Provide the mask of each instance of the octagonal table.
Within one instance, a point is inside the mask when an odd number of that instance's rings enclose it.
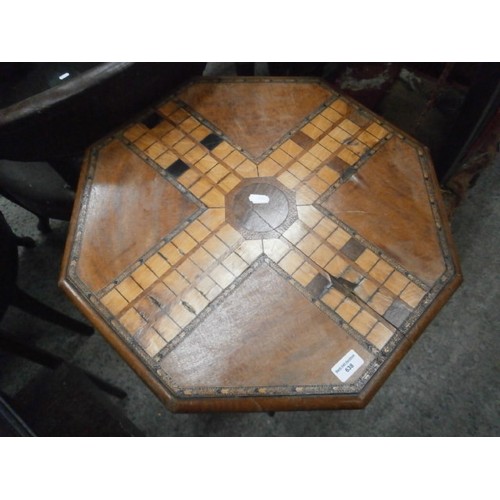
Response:
[[[204,79],[193,81],[133,123],[90,148],[83,168],[63,264],[61,286],[87,317],[172,411],[260,411],[364,407],[460,282],[460,272],[428,150],[363,107],[315,79]]]

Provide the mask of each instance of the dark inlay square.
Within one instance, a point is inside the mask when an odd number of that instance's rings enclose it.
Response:
[[[341,159],[342,158],[335,157],[327,163],[327,167],[328,166],[340,174],[341,174],[346,170],[349,168],[349,164]]]
[[[411,311],[403,302],[399,300],[395,300],[393,304],[389,308],[384,315],[384,318],[396,327],[400,327],[408,317]]]
[[[201,144],[207,148],[208,150],[212,150],[220,144],[223,140],[221,137],[215,134],[211,133],[201,141]]]
[[[309,148],[310,146],[314,141],[314,140],[305,134],[301,131],[296,132],[291,138],[292,142],[293,141],[300,146],[305,149]]]
[[[163,121],[163,118],[155,112],[152,112],[141,121],[141,123],[150,129],[153,128]]]
[[[181,160],[177,160],[166,170],[172,175],[177,178],[187,171],[190,168]]]
[[[317,274],[313,280],[308,284],[306,288],[311,295],[312,295],[314,299],[320,299],[325,292],[330,286],[330,282],[326,277],[321,274]]]
[[[365,248],[359,241],[352,237],[341,249],[342,253],[352,260],[354,261],[364,252]]]

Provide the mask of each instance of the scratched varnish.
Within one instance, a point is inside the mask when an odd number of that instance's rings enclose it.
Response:
[[[428,149],[363,107],[316,79],[249,79],[196,79],[137,120],[89,149],[84,163],[61,275],[61,285],[80,309],[172,411],[259,411],[364,407],[415,340],[461,282],[460,272]]]

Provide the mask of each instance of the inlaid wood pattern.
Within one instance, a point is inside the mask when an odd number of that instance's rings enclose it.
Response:
[[[338,95],[320,81],[287,79],[266,81],[251,79],[195,82],[168,99],[154,111],[91,149],[84,169],[61,281],[66,291],[173,411],[294,409],[350,407],[365,404],[413,340],[461,280],[430,162],[423,148],[349,99]]]

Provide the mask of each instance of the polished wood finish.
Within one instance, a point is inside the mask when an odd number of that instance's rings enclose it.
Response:
[[[319,80],[202,79],[188,85],[141,119],[92,147],[84,165],[60,283],[78,306],[172,411],[247,411],[363,407],[460,282],[460,273],[427,149],[355,103],[339,95]]]

